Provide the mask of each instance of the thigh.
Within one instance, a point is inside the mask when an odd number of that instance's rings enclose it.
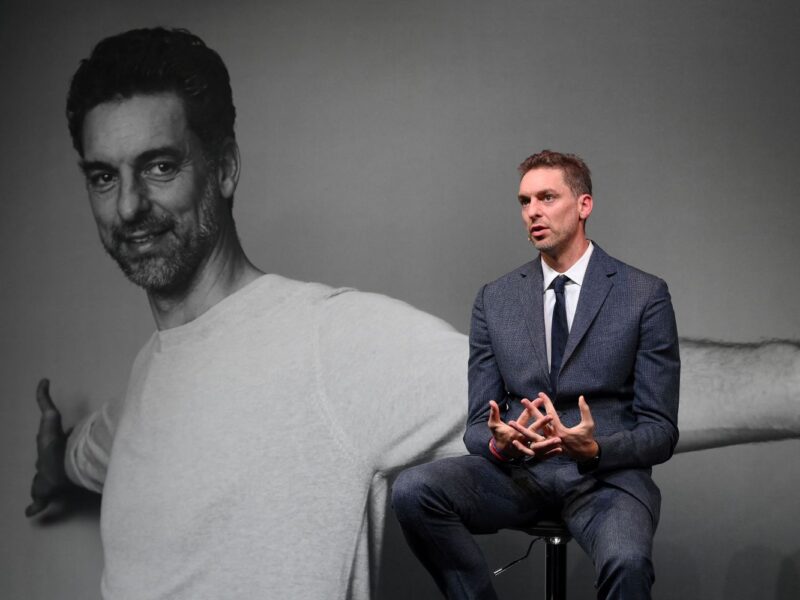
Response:
[[[655,528],[650,511],[637,499],[621,489],[601,483],[564,506],[562,514],[574,538],[591,557],[597,569],[610,561],[624,560],[629,557],[636,557],[649,560],[652,553],[652,542]]]
[[[416,502],[426,509],[448,513],[460,521],[473,533],[493,533],[502,528],[521,526],[532,522],[548,508],[543,493],[524,468],[499,466],[480,456],[470,455],[444,459],[410,468],[402,473],[395,484],[395,497],[398,492],[404,495],[413,494]]]

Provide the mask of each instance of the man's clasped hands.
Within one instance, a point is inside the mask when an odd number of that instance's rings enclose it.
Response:
[[[495,448],[503,455],[513,459],[526,457],[544,459],[563,454],[579,462],[590,459],[598,454],[600,448],[594,438],[595,425],[588,405],[583,395],[579,397],[578,402],[581,418],[580,422],[572,427],[564,426],[549,396],[542,392],[532,401],[524,397],[521,401],[524,409],[517,419],[505,423],[501,418],[498,404],[493,400],[489,401],[490,409],[488,426],[492,433]]]

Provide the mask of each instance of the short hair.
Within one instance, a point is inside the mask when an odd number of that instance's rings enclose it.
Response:
[[[545,149],[528,157],[519,165],[518,170],[521,176],[536,168],[558,168],[562,170],[565,181],[575,195],[592,194],[592,184],[590,170],[584,161],[576,155],[557,152]]]
[[[86,115],[92,108],[105,102],[130,98],[139,94],[174,93],[182,99],[189,129],[199,137],[207,158],[213,157],[213,149],[228,137],[234,138],[235,111],[228,72],[220,56],[195,35],[184,29],[166,29],[160,28],[136,29],[103,39],[94,48],[90,56],[82,60],[71,81],[67,99],[66,114],[74,148],[83,157],[82,129]]]

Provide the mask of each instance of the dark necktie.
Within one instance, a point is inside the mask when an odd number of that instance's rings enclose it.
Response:
[[[554,396],[557,392],[557,378],[569,334],[564,292],[568,277],[564,275],[558,275],[552,284],[555,294],[555,305],[553,311],[551,330],[551,368],[550,372],[551,390]]]

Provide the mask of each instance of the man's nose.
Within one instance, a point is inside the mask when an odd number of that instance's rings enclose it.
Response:
[[[117,205],[117,210],[120,217],[123,222],[128,222],[136,220],[141,214],[150,210],[151,204],[148,198],[146,188],[135,178],[130,178],[128,181],[124,182],[120,189]]]

